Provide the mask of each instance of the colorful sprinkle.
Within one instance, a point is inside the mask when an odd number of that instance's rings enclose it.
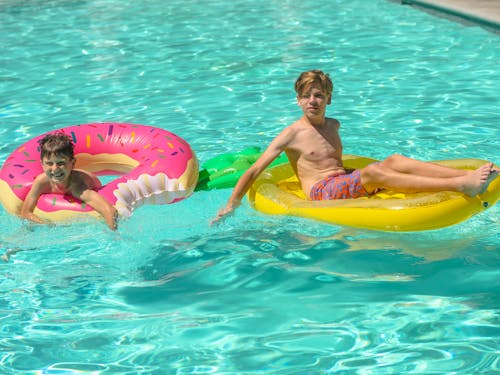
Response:
[[[104,138],[101,134],[97,134],[98,137],[101,142],[104,142]]]
[[[131,143],[133,143],[135,138],[135,133],[136,132],[132,131],[131,136]]]
[[[155,167],[158,163],[160,161],[156,160],[151,164],[151,167]]]
[[[90,140],[90,135],[86,135],[86,144],[87,148],[90,148],[91,143]]]
[[[76,134],[72,131],[71,130],[71,135],[74,143],[77,143],[77,139]]]
[[[57,201],[58,200],[54,197],[52,200],[52,206],[55,206]]]
[[[147,144],[142,148],[147,149],[151,146],[151,144]]]
[[[174,149],[174,146],[171,142],[167,142],[168,147],[172,149],[173,147]]]
[[[112,135],[113,131],[113,125],[110,125],[108,131],[108,136]]]

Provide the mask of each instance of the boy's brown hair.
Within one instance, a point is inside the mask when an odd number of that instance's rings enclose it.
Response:
[[[52,133],[45,136],[38,141],[40,149],[40,157],[42,161],[44,157],[50,157],[54,155],[67,157],[72,160],[74,157],[74,145],[72,139],[67,135],[61,132]]]
[[[333,84],[328,74],[323,73],[321,70],[313,70],[301,73],[295,83],[295,90],[298,96],[303,94],[304,90],[311,86],[311,85],[315,83],[319,83],[323,91],[324,91],[329,95],[331,95],[333,91]]]

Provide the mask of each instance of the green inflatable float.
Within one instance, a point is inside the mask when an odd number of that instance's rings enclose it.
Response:
[[[241,176],[258,158],[262,153],[259,147],[252,146],[247,148],[240,152],[222,154],[202,163],[198,181],[195,191],[203,190],[222,189],[234,187]],[[285,154],[281,154],[269,167],[286,163],[288,160]]]

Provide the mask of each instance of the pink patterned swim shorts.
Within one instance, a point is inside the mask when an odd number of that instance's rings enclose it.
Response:
[[[329,176],[324,179],[319,181],[311,188],[310,195],[310,200],[324,200],[345,199],[362,197],[369,195],[361,183],[360,172],[359,170],[354,170],[353,172],[343,175]]]

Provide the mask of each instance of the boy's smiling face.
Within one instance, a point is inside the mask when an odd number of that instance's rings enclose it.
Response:
[[[44,172],[51,182],[61,184],[61,183],[66,184],[69,180],[70,175],[75,163],[75,160],[62,155],[57,155],[53,154],[49,156],[43,157],[42,162],[42,167]]]

